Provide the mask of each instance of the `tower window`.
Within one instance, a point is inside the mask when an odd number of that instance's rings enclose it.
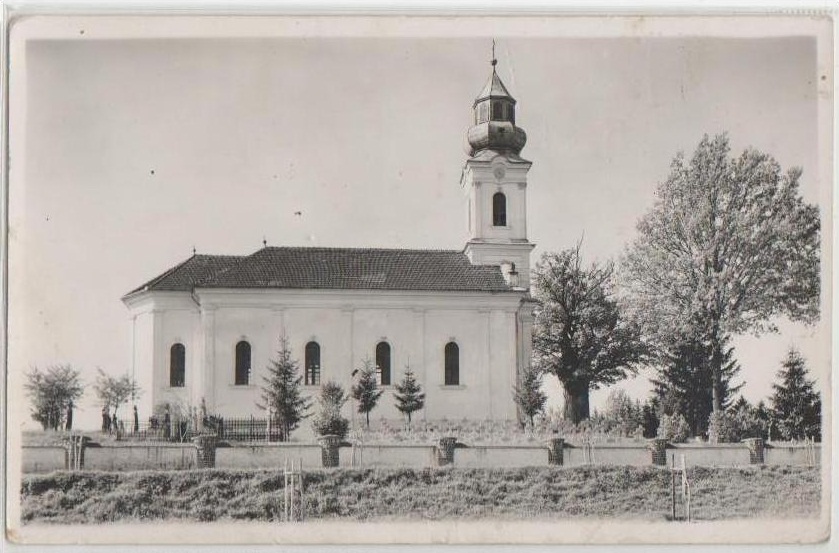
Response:
[[[179,342],[170,347],[170,387],[185,387],[185,346]]]
[[[320,347],[317,342],[311,341],[305,346],[305,385],[320,385]]]
[[[379,381],[381,385],[391,385],[391,346],[386,342],[379,342],[376,347],[376,368],[379,375]]]
[[[235,385],[240,385],[245,386],[249,384],[249,376],[251,368],[251,345],[246,341],[241,341],[236,344],[235,351]]]
[[[506,198],[504,194],[500,192],[498,192],[493,195],[493,226],[507,226],[506,207]]]
[[[450,342],[445,346],[444,353],[444,384],[448,386],[453,385],[459,385],[459,346],[454,342]]]
[[[492,105],[492,120],[503,120],[503,104],[500,102],[494,102]]]
[[[485,102],[480,104],[479,109],[479,118],[478,123],[480,123],[488,121],[488,104]]]

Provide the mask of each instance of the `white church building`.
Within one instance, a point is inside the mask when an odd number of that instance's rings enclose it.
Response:
[[[271,360],[276,358],[280,336],[285,334],[304,379],[304,393],[315,395],[320,384],[332,379],[348,390],[353,385],[353,372],[369,360],[376,368],[379,381],[386,391],[371,416],[396,419],[401,416],[394,406],[393,389],[409,365],[427,395],[424,411],[414,414],[414,419],[474,419],[513,420],[518,416],[512,393],[518,374],[529,364],[534,303],[529,294],[530,255],[534,245],[527,238],[527,176],[531,163],[519,156],[527,137],[515,121],[515,101],[497,75],[493,59],[492,76],[473,104],[474,122],[467,135],[471,149],[460,182],[468,205],[470,238],[460,250],[294,247],[266,247],[246,255],[194,255],[122,297],[132,317],[133,374],[143,391],[140,407],[143,414],[164,401],[194,407],[204,402],[208,413],[228,417],[267,416],[259,407],[263,377]]]

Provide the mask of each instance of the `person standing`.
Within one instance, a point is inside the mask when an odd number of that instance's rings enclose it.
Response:
[[[68,404],[66,416],[66,424],[65,428],[68,432],[72,430],[73,418],[73,409],[74,405],[72,399],[71,399]]]
[[[133,433],[136,434],[139,432],[139,421],[138,410],[136,405],[134,405],[133,408]]]

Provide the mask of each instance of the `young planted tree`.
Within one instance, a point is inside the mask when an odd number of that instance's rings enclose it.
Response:
[[[302,395],[302,378],[297,360],[293,359],[288,341],[285,336],[281,336],[277,358],[271,361],[268,367],[268,374],[263,377],[261,404],[257,404],[259,408],[267,410],[274,426],[280,429],[280,441],[288,441],[293,430],[297,428],[302,420],[308,416],[307,412],[312,403]]]
[[[534,419],[536,415],[543,412],[547,399],[547,395],[541,390],[541,374],[534,366],[530,365],[523,370],[518,383],[513,389],[514,400],[522,416],[528,419],[532,428],[534,425]],[[522,421],[522,428],[526,424]]]
[[[112,408],[116,414],[120,407],[130,399],[136,399],[141,393],[139,386],[129,375],[123,375],[119,377],[114,377],[106,373],[100,368],[98,372],[94,387],[97,396],[107,410]]]
[[[370,413],[376,406],[384,391],[379,388],[376,372],[370,360],[365,360],[363,369],[359,369],[359,375],[357,383],[351,387],[351,394],[357,403],[357,413],[365,415],[367,429],[369,429],[370,423],[369,419]]]
[[[669,177],[658,186],[655,205],[638,223],[638,236],[628,250],[623,263],[628,301],[649,338],[666,348],[670,335],[686,336],[708,346],[711,409],[718,413],[725,408],[725,345],[728,337],[747,332],[758,334],[777,330],[772,322],[778,314],[809,324],[819,320],[820,220],[817,206],[805,203],[799,192],[800,169],[794,168],[785,173],[771,156],[749,148],[736,158],[731,158],[728,136],[721,135],[714,138],[704,137],[689,161],[680,153],[673,161]]]
[[[637,366],[645,357],[646,348],[641,340],[638,328],[624,316],[613,294],[613,280],[614,270],[612,262],[583,267],[579,245],[558,253],[545,253],[534,269],[534,294],[539,303],[536,313],[533,335],[534,362],[536,370],[556,376],[564,388],[564,417],[575,424],[590,417],[589,393],[600,386],[617,382],[637,370]]]
[[[412,413],[422,409],[425,402],[425,394],[410,368],[406,368],[403,378],[395,387],[396,391],[395,396],[397,409],[407,416],[409,428],[411,424]]]
[[[770,400],[772,416],[776,426],[777,431],[783,439],[792,440],[800,440],[806,438],[814,438],[820,441],[821,437],[821,403],[820,394],[814,390],[814,381],[807,378],[808,374],[804,357],[795,349],[790,349],[777,376],[779,382],[773,385],[774,392]]]
[[[71,406],[84,394],[84,388],[80,378],[80,372],[69,365],[52,365],[43,370],[33,367],[26,373],[25,389],[32,402],[32,418],[41,424],[44,430],[58,430],[67,422],[65,417],[70,413]]]
[[[317,398],[318,410],[313,423],[313,427],[316,433],[321,436],[336,435],[342,439],[346,437],[349,429],[349,422],[341,413],[341,409],[348,399],[342,387],[333,381],[328,381],[321,386],[320,392]]]

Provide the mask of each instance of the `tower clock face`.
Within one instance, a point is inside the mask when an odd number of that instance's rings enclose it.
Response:
[[[499,166],[495,168],[494,169],[494,175],[496,179],[497,180],[501,181],[500,180],[504,178],[505,174],[505,169],[503,166]]]

